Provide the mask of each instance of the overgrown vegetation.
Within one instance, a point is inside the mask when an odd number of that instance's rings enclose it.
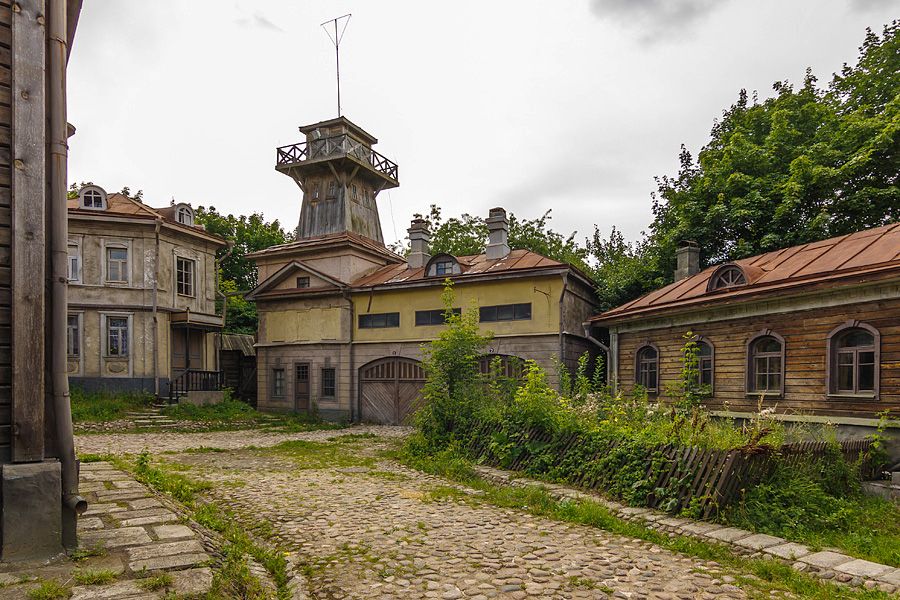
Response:
[[[744,527],[818,545],[831,545],[869,560],[900,566],[900,508],[887,501],[862,498],[858,465],[846,461],[833,439],[824,457],[788,466],[779,459],[778,448],[793,435],[778,422],[767,420],[765,411],[743,426],[711,417],[702,405],[707,392],[698,382],[696,341],[689,331],[685,337],[682,378],[671,392],[676,401],[670,405],[654,405],[641,390],[631,395],[611,394],[590,371],[587,357],[582,357],[574,374],[561,370],[561,392],[549,385],[547,375],[535,362],[526,362],[521,382],[498,376],[498,368],[486,376],[479,374],[478,362],[487,340],[479,331],[475,311],[447,312],[448,326],[425,351],[425,404],[416,416],[417,431],[406,443],[406,454],[412,457],[458,456],[462,460],[473,445],[486,448],[492,460],[507,469],[524,455],[529,458],[520,465],[526,475],[558,482],[602,481],[605,492],[631,505],[642,506],[651,502],[667,511],[682,506],[685,516],[697,516],[698,497],[681,504],[694,476],[670,477],[661,485],[659,475],[669,471],[671,463],[662,452],[667,445],[718,450],[738,450],[747,455],[769,455],[774,467],[757,486],[745,491],[739,503],[721,507],[715,518]],[[890,526],[869,527],[875,514],[894,523]],[[448,286],[443,298],[446,307],[453,307],[452,287]],[[700,490],[716,503],[720,499],[712,491]],[[568,443],[577,434],[578,444]]]
[[[148,409],[152,401],[152,396],[144,393],[110,392],[88,392],[77,386],[71,386],[70,393],[73,422],[108,422],[126,418],[128,412]]]

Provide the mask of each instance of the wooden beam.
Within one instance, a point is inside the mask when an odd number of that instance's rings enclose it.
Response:
[[[45,11],[44,0],[19,0],[13,5],[12,28],[12,159],[12,319],[11,334],[12,356],[12,461],[17,462],[41,461],[44,457],[45,264],[46,248],[45,220],[46,216],[46,105],[45,88],[46,66]]]

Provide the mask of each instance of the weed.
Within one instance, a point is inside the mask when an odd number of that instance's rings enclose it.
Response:
[[[128,412],[144,410],[150,407],[152,400],[152,396],[144,393],[102,392],[87,392],[76,386],[72,386],[70,393],[72,417],[73,423],[86,422],[107,422],[126,418]]]
[[[110,583],[118,578],[118,573],[112,570],[102,570],[81,569],[73,571],[73,578],[76,583],[80,585],[100,585]]]
[[[107,552],[105,548],[101,543],[96,545],[79,548],[70,552],[69,557],[75,561],[82,561],[92,557],[106,556]]]
[[[143,589],[147,591],[155,591],[170,587],[171,587],[174,581],[172,575],[165,573],[161,573],[157,575],[153,575],[142,578],[137,581],[138,585]]]
[[[27,596],[30,600],[62,600],[71,597],[71,589],[54,580],[44,580],[38,587],[28,591]]]

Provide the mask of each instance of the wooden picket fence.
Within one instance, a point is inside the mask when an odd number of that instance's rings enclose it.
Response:
[[[645,478],[651,484],[646,506],[676,513],[691,505],[694,513],[708,519],[720,508],[740,498],[742,491],[760,482],[771,472],[776,460],[786,461],[791,465],[812,464],[826,455],[828,445],[824,442],[805,441],[785,444],[775,451],[759,448],[749,451],[743,449],[717,450],[668,444],[648,448],[648,454],[654,458],[648,462]],[[470,433],[469,455],[479,462],[518,471],[528,470],[529,466],[543,472],[551,471],[565,461],[570,450],[586,442],[579,432],[559,438],[552,433],[536,428],[528,429],[517,436],[517,442],[511,459],[507,455],[503,461],[491,448],[495,435],[503,431],[502,424],[486,423]],[[609,488],[619,474],[589,468],[592,462],[615,449],[621,442],[611,441],[594,453],[571,483],[583,488],[600,490]],[[856,439],[839,442],[840,450],[845,459],[853,463],[860,461],[861,475],[866,476],[873,474],[876,467],[867,458],[873,440]],[[549,448],[551,452],[531,452],[531,447],[544,450]]]

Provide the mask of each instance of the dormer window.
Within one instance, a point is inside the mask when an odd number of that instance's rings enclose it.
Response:
[[[98,186],[85,186],[80,190],[79,195],[81,202],[81,208],[93,210],[105,210],[107,207],[107,195],[105,191]]]
[[[430,277],[448,277],[453,275],[457,275],[462,273],[460,265],[456,258],[449,254],[444,253],[432,257],[426,266],[426,274]]]
[[[715,272],[710,280],[708,291],[734,288],[740,286],[747,285],[748,282],[743,270],[738,265],[725,265]]]
[[[181,224],[189,226],[193,226],[194,222],[194,214],[191,208],[187,206],[179,206],[176,212],[177,222]]]

